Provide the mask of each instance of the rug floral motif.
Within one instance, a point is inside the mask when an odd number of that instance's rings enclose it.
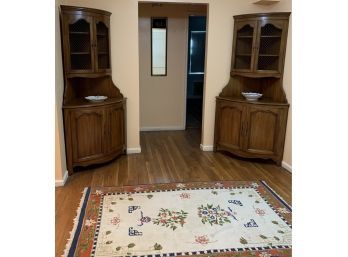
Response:
[[[176,183],[118,187],[86,188],[83,195],[80,208],[71,239],[68,243],[64,256],[71,257],[115,257],[120,256],[145,257],[163,257],[196,255],[210,257],[214,256],[225,257],[291,257],[291,208],[270,188],[263,182],[220,181],[214,182]]]

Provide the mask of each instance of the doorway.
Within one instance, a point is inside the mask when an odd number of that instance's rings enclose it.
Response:
[[[193,128],[201,129],[202,123],[202,114],[203,94],[205,62],[205,51],[206,29],[206,16],[190,16],[188,24],[188,39],[187,82],[186,109],[186,129]]]
[[[206,4],[151,3],[150,3],[139,3],[138,7],[139,23],[139,56],[140,130],[143,134],[149,131],[167,131],[184,130],[188,128],[198,128],[195,132],[199,135],[202,121],[202,112],[205,54],[205,48],[201,47],[205,45],[205,31],[207,8]],[[191,125],[193,120],[196,120],[195,125]],[[189,117],[187,126],[187,112]]]

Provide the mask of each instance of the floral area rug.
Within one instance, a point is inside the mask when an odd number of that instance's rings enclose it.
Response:
[[[63,256],[72,257],[114,257],[118,256],[153,257],[187,256],[191,255],[229,257],[286,257],[291,256],[291,208],[263,181],[223,181],[215,182],[178,183],[115,187],[85,188],[77,216],[74,221],[74,227]]]

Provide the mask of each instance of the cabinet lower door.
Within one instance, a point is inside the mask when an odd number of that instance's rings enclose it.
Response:
[[[264,106],[248,106],[246,127],[247,125],[246,136],[244,142],[244,150],[251,153],[255,153],[263,155],[276,155],[278,151],[279,147],[280,137],[280,123],[281,109],[274,107]]]
[[[218,138],[217,143],[222,146],[233,149],[239,150],[242,146],[241,142],[242,137],[243,111],[243,105],[231,103],[220,103],[220,109],[218,125]]]
[[[78,111],[73,111],[71,114],[71,124],[72,128],[71,131],[72,135],[73,153],[73,162],[81,162],[94,159],[101,157],[104,153],[104,139],[105,117],[103,110],[80,110]]]
[[[125,143],[124,130],[124,111],[122,105],[123,104],[121,104],[108,109],[108,114],[109,134],[110,136],[108,142],[109,146],[108,147],[108,152],[115,152],[123,149]]]

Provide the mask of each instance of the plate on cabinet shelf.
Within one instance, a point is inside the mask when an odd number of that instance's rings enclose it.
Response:
[[[106,96],[88,96],[84,98],[86,99],[93,102],[99,102],[103,101],[109,97]]]
[[[245,100],[252,101],[256,101],[261,97],[262,97],[263,94],[250,92],[242,92],[242,95],[247,99]]]

